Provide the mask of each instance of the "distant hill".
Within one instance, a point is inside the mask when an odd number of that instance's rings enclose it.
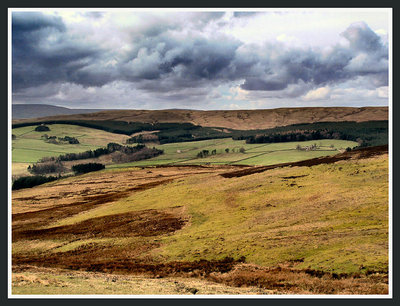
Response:
[[[90,113],[85,110],[79,110],[81,114],[60,115],[35,119],[25,119],[13,120],[13,123],[27,122],[45,120],[109,120],[133,122],[138,122],[159,123],[170,122],[181,123],[186,122],[207,127],[221,127],[241,130],[264,129],[301,123],[349,121],[354,121],[359,122],[377,120],[388,120],[388,107],[363,107],[359,108],[351,107],[310,107],[306,108],[284,108],[252,110],[218,110],[210,111],[188,110],[111,110],[94,112]],[[75,110],[66,109],[69,111],[79,111]]]
[[[42,117],[61,115],[70,115],[75,114],[92,113],[100,110],[98,109],[72,109],[64,107],[42,104],[12,104],[12,119],[28,119]]]

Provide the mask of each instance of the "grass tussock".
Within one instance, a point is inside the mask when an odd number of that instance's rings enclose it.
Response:
[[[226,285],[202,279],[175,277],[157,278],[141,275],[122,275],[92,272],[76,271],[72,272],[68,270],[47,268],[39,268],[31,266],[25,266],[13,272],[12,283],[12,293],[16,295],[23,294],[46,294],[96,294],[101,295],[105,294],[110,295],[120,294],[129,295],[195,295],[237,295],[274,294],[274,291],[260,288],[233,287]]]
[[[303,270],[292,269],[285,267],[280,267],[269,269],[251,265],[238,265],[233,270],[228,273],[223,274],[219,273],[213,273],[209,279],[217,282],[236,287],[249,287],[266,288],[278,291],[285,294],[340,294],[344,295],[351,294],[388,294],[387,281],[387,275],[383,275],[372,277],[361,276],[351,277],[342,277],[335,274],[331,274],[307,269]]]

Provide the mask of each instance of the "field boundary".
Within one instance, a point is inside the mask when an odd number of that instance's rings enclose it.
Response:
[[[388,145],[384,145],[382,146],[378,146],[365,148],[342,153],[332,156],[328,156],[316,158],[294,162],[284,163],[266,166],[255,167],[251,169],[247,169],[220,174],[221,177],[227,178],[240,177],[253,174],[258,173],[277,168],[291,166],[289,167],[300,166],[308,166],[308,167],[321,164],[325,164],[334,163],[338,161],[350,159],[355,156],[359,155],[358,158],[367,158],[383,154],[388,153]]]

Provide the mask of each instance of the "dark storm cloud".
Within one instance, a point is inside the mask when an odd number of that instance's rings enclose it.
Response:
[[[169,86],[174,85],[172,89],[178,87],[193,87],[200,84],[204,85],[204,81],[224,81],[234,60],[236,50],[240,46],[241,42],[226,38],[214,39],[197,38],[182,40],[173,39],[167,35],[161,35],[156,38],[136,41],[134,50],[128,59],[123,63],[119,65],[121,74],[124,80],[138,82],[142,80],[155,80],[167,78],[170,79]],[[156,90],[163,91],[164,89],[158,82],[156,87],[150,86],[152,90]],[[145,88],[150,88],[147,82]]]
[[[39,12],[12,12],[12,29],[13,33],[18,32],[24,32],[28,33],[30,32],[34,32],[38,30],[49,28],[54,28],[60,31],[65,31],[66,28],[61,18],[56,16],[48,16],[43,14]]]
[[[180,54],[175,56],[170,60],[167,63],[172,69],[180,65],[182,69],[180,72],[180,76],[185,79],[190,79],[195,80],[204,79],[209,80],[224,79],[231,63],[233,63],[236,50],[240,44],[238,41],[224,39],[214,40],[198,39],[189,45],[185,47],[184,51]]]
[[[185,26],[179,19],[169,21],[164,17],[154,16],[146,13],[141,16],[145,21],[140,26],[127,29],[131,36],[131,46],[132,50],[129,54],[119,56],[118,64],[111,66],[104,63],[113,59],[114,51],[107,52],[87,43],[69,38],[67,29],[61,18],[34,12],[13,13],[13,90],[17,91],[24,88],[42,85],[51,82],[70,82],[86,86],[100,86],[118,80],[125,80],[133,82],[140,82],[144,80],[157,80],[164,75],[170,73],[177,65],[185,67],[184,78],[198,79],[197,74],[206,78],[212,79],[227,62],[225,55],[232,57],[231,41],[221,42],[209,42],[205,39],[196,39],[188,42],[170,37],[164,33],[172,30],[179,31]],[[189,13],[196,27],[203,27],[208,23],[223,16],[222,12]],[[101,18],[102,13],[93,12],[83,14],[91,18]],[[187,83],[177,80],[176,83]],[[220,45],[226,43],[227,48]],[[186,15],[180,14],[181,19]]]
[[[268,81],[264,81],[264,80],[258,78],[248,77],[245,82],[241,87],[246,90],[252,91],[253,90],[272,91],[285,89],[287,87],[287,83],[285,82],[281,82],[273,80]]]
[[[192,13],[186,23],[181,23],[182,13],[175,20],[162,17],[145,18],[145,24],[125,30],[129,33],[128,51],[110,49],[106,50],[88,42],[71,38],[68,34],[68,29],[61,18],[32,12],[26,13],[13,13],[12,25],[13,69],[13,92],[50,83],[72,83],[84,86],[101,86],[116,81],[134,82],[136,88],[150,92],[171,93],[168,97],[178,99],[184,97],[178,92],[190,88],[211,88],[226,82],[244,80],[242,88],[249,91],[284,91],[288,89],[287,96],[303,95],[302,85],[307,90],[328,84],[338,83],[361,76],[369,78],[370,82],[376,86],[388,85],[388,50],[377,35],[364,23],[353,24],[343,33],[343,37],[348,40],[349,46],[335,46],[329,53],[308,49],[283,48],[279,45],[249,46],[228,36],[204,35],[199,32],[185,32],[187,27],[195,25],[201,28],[212,22],[218,23],[224,13]],[[236,17],[250,16],[247,12],[235,12]],[[101,14],[94,13],[89,18],[101,18]],[[199,91],[199,95],[207,95],[207,90]],[[296,90],[287,88],[296,84]]]
[[[247,48],[244,52],[240,52],[241,43],[230,38],[210,39],[200,38],[192,40],[173,40],[165,33],[151,39],[137,40],[131,62],[127,62],[121,70],[125,80],[133,81],[148,80],[161,80],[169,77],[169,82],[158,83],[154,86],[147,82],[139,87],[153,91],[164,91],[169,89],[204,86],[211,83],[215,85],[225,81],[244,79],[243,89],[247,90],[268,91],[277,91],[285,89],[288,85],[302,83],[317,87],[344,81],[359,76],[368,76],[372,82],[381,86],[387,85],[387,79],[388,65],[384,62],[388,55],[387,47],[383,45],[378,36],[363,23],[350,26],[342,35],[349,41],[349,47],[335,46],[332,51],[325,55],[317,51],[298,49],[280,50],[281,46],[268,45],[261,48]],[[360,55],[364,58],[363,62],[354,65]],[[272,53],[281,54],[272,58]],[[164,83],[169,85],[164,87]]]
[[[31,12],[14,12],[12,20],[12,48],[13,84],[13,90],[17,90],[23,88],[37,86],[51,82],[66,81],[70,81],[88,85],[93,84],[92,75],[86,79],[84,75],[80,75],[79,70],[85,67],[99,57],[101,50],[84,42],[78,43],[68,39],[66,27],[61,18],[53,16],[48,16],[41,13]],[[94,85],[99,84],[94,81]]]

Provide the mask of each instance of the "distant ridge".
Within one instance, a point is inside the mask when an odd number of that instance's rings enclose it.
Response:
[[[76,114],[91,113],[101,111],[100,109],[72,109],[64,107],[50,105],[44,104],[12,104],[12,119],[28,119],[42,117],[62,115],[71,115]]]
[[[108,120],[132,122],[162,123],[166,122],[183,123],[185,122],[206,127],[216,127],[236,129],[240,130],[263,129],[302,123],[353,121],[358,122],[378,120],[388,120],[388,107],[300,107],[298,108],[285,108],[269,109],[247,110],[216,110],[210,111],[188,110],[103,110],[92,113],[87,112],[79,114],[49,116],[33,119],[21,119],[13,120],[13,123],[32,122],[51,120]]]

